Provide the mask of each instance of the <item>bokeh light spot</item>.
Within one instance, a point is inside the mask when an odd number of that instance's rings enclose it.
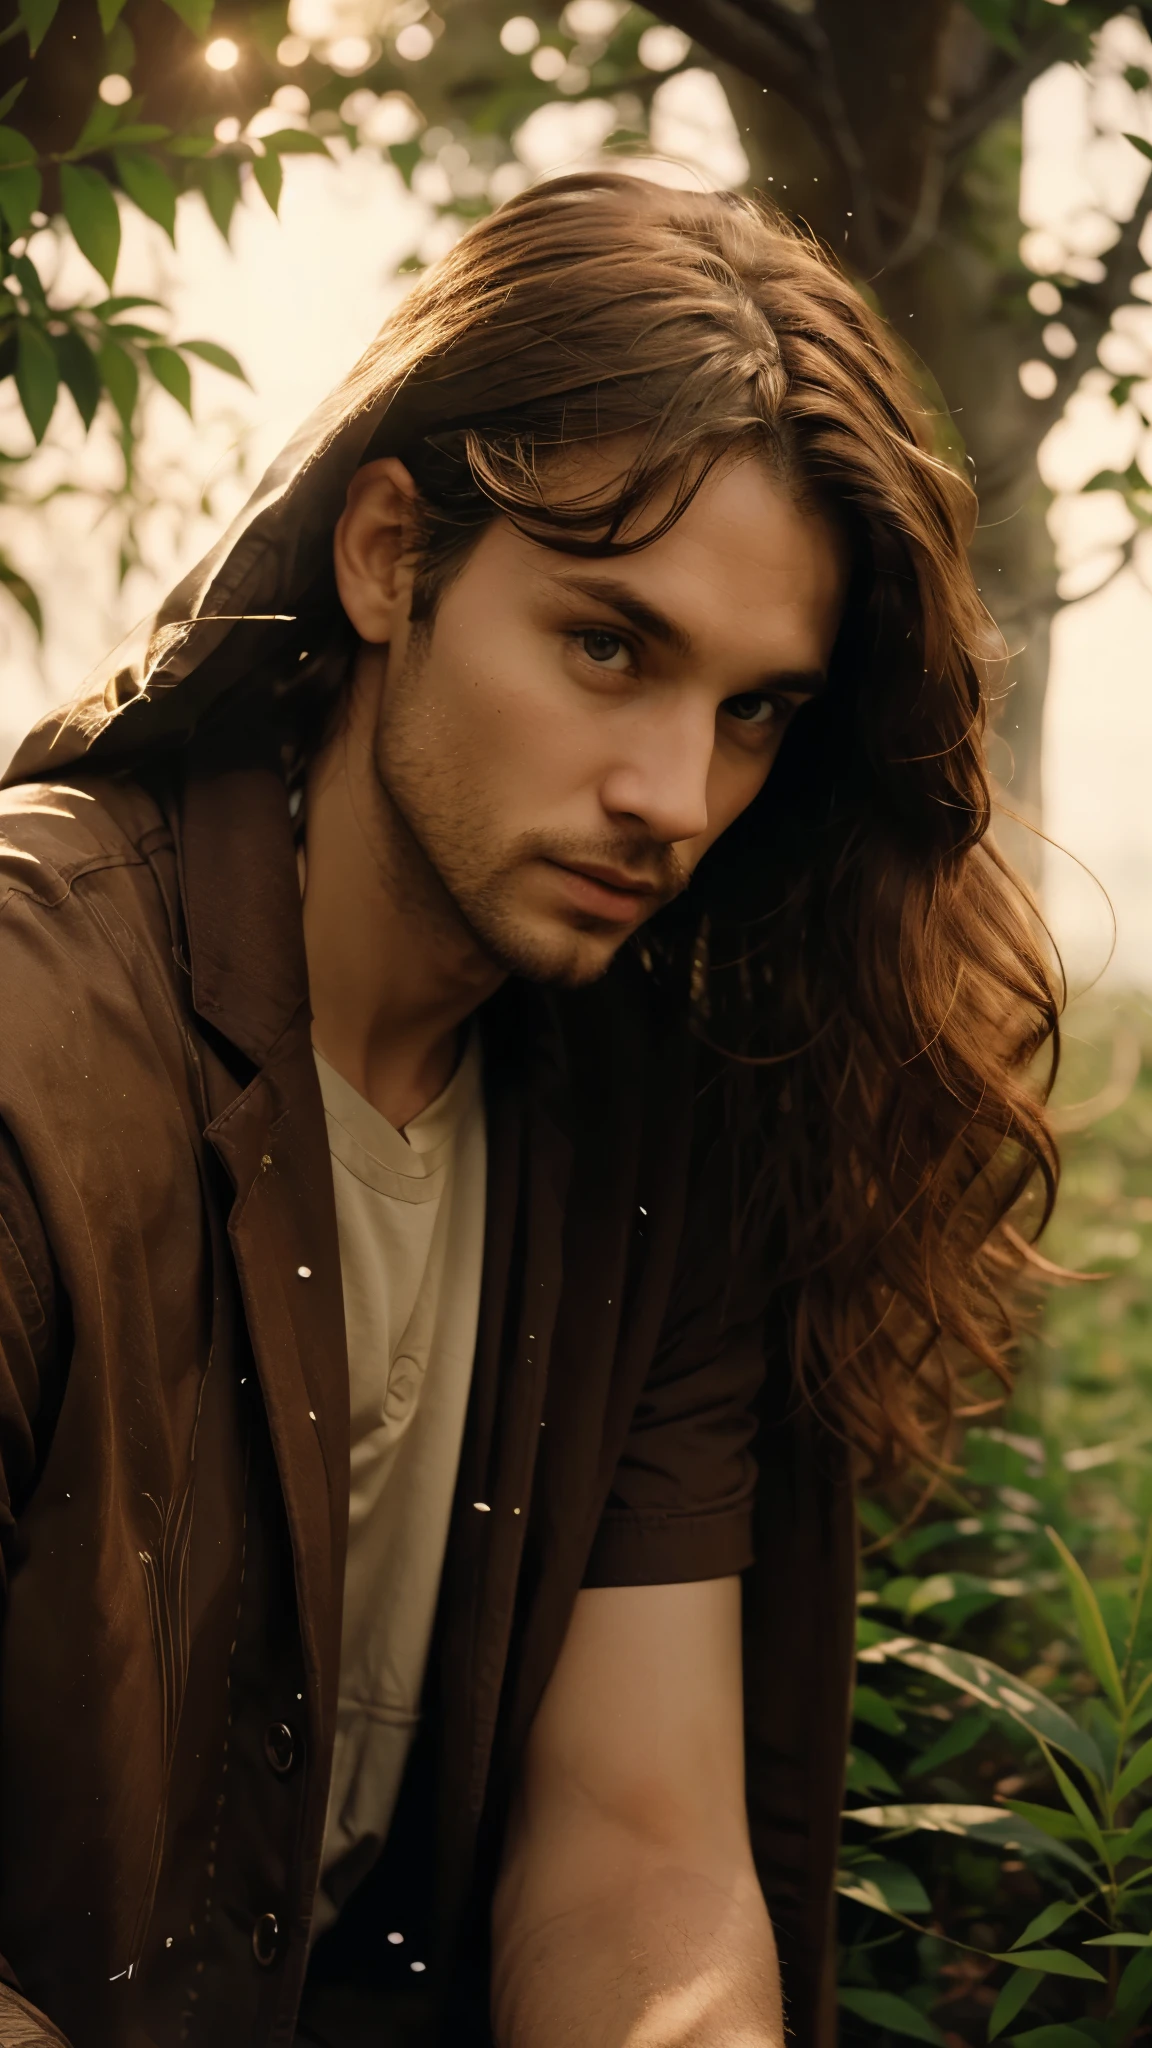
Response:
[[[1027,397],[1037,400],[1044,400],[1052,396],[1057,386],[1056,373],[1051,364],[1038,359],[1031,359],[1021,364],[1018,371],[1020,385]]]
[[[685,61],[691,47],[691,40],[685,32],[671,25],[655,24],[643,32],[638,42],[638,53],[641,63],[648,69],[655,71],[668,71]]]
[[[426,57],[433,48],[435,39],[432,32],[422,20],[408,24],[401,29],[395,39],[396,54],[406,61],[419,61]]]
[[[500,43],[509,54],[526,55],[536,47],[540,39],[540,32],[536,22],[526,15],[510,17],[503,25],[500,32]]]

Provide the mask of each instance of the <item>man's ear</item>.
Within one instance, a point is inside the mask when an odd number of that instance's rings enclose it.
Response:
[[[361,641],[371,644],[386,644],[407,617],[411,596],[413,562],[410,550],[416,488],[410,473],[397,457],[384,457],[364,465],[354,474],[334,537],[334,566],[340,600]]]

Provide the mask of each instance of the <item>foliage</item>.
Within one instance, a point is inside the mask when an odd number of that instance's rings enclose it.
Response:
[[[909,190],[886,190],[879,166],[892,157],[860,124],[876,120],[877,107],[854,105],[851,48],[837,49],[822,12],[772,0],[665,0],[660,13],[686,30],[652,60],[645,52],[657,17],[624,0],[525,0],[520,39],[501,36],[515,0],[440,0],[443,15],[421,0],[363,9],[363,33],[291,31],[287,0],[254,6],[205,0],[19,0],[19,12],[0,40],[0,389],[9,378],[36,442],[47,432],[63,385],[86,428],[100,411],[124,439],[127,480],[140,393],[155,385],[190,403],[189,357],[199,354],[235,376],[240,366],[222,351],[119,316],[109,335],[99,303],[78,303],[45,280],[45,222],[70,235],[114,294],[122,209],[133,206],[173,236],[180,196],[196,193],[226,237],[242,192],[251,187],[278,208],[286,155],[377,147],[431,206],[463,224],[513,189],[519,172],[512,139],[539,107],[558,98],[610,108],[608,149],[643,145],[652,95],[662,79],[688,64],[732,62],[784,92],[791,76],[797,107],[831,163],[866,162],[868,191],[858,190],[860,166],[848,178],[845,254],[863,272],[891,277],[934,232],[948,182],[973,172],[965,154],[980,135],[1000,133],[1031,77],[1055,58],[1086,58],[1093,31],[1118,8],[1107,0],[968,0],[981,51],[968,51],[947,91],[954,118],[925,120],[894,98],[880,116],[944,155],[909,171]],[[839,63],[847,99],[834,120],[825,103]],[[937,0],[924,47],[946,32]],[[902,67],[890,67],[892,94],[902,83]],[[869,221],[884,250],[865,244]]]
[[[1152,1367],[1145,1276],[1152,1261],[1152,1066],[1146,1061],[1130,1098],[1068,1141],[1067,1184],[1048,1249],[1055,1258],[1100,1277],[1053,1291],[1033,1332],[1014,1414],[1000,1427],[971,1430],[960,1470],[912,1527],[897,1527],[889,1506],[865,1503],[870,1540],[861,1596],[859,1674],[841,1883],[844,1900],[843,2029],[846,2043],[923,2039],[965,2048],[1000,2039],[1042,2048],[1119,2048],[1144,2037],[1152,2007],[1152,1490],[1144,1444],[1152,1441]],[[1073,1046],[1071,1086],[1083,1091],[1102,1048],[1089,1040]]]

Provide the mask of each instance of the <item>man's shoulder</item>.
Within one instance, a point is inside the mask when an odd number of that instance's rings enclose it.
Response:
[[[138,783],[129,779],[74,775],[58,782],[38,781],[0,789],[0,932],[4,924],[3,911],[15,898],[53,908],[68,900],[80,878],[105,870],[144,865],[150,854],[169,838],[164,815],[155,798]]]

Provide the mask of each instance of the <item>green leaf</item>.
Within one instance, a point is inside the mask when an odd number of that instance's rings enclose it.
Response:
[[[319,136],[306,129],[286,128],[261,137],[266,150],[279,155],[290,154],[313,154],[330,155],[327,146]]]
[[[108,340],[97,352],[97,362],[102,381],[119,413],[124,430],[130,433],[138,392],[139,375],[136,363],[128,353],[116,343]]]
[[[1109,468],[1094,474],[1081,488],[1087,492],[1114,490],[1126,494],[1145,491],[1150,487],[1135,458],[1124,473]]]
[[[1041,1743],[1049,1767],[1068,1805],[1068,1809],[1076,1815],[1084,1841],[1092,1844],[1101,1861],[1112,1870],[1115,1854],[1103,1836],[1101,1825],[1079,1788],[1073,1785],[1069,1775],[1049,1749]]]
[[[1001,1989],[989,2018],[988,2027],[988,2037],[990,2041],[996,2039],[1024,2007],[1042,1979],[1041,1973],[1016,1968],[1010,1975]]]
[[[1124,138],[1138,150],[1145,157],[1152,161],[1152,144],[1142,137],[1125,131]]]
[[[872,1791],[899,1795],[899,1786],[882,1764],[866,1752],[854,1746],[848,1753],[845,1778],[846,1789],[853,1792],[867,1792]]]
[[[35,55],[57,12],[58,0],[19,0],[19,14],[27,34],[30,52]]]
[[[902,1803],[885,1806],[847,1809],[843,1817],[869,1827],[899,1831],[916,1829],[961,1836],[970,1835],[976,1828],[1004,1822],[1008,1817],[998,1808],[948,1802]]]
[[[1152,1934],[1142,1934],[1131,1932],[1121,1932],[1099,1937],[1093,1937],[1086,1940],[1083,1945],[1088,1946],[1102,1946],[1114,1948],[1152,1948]]]
[[[905,1915],[930,1912],[930,1901],[918,1877],[907,1866],[892,1860],[870,1856],[864,1862],[838,1874],[837,1889],[841,1894],[878,1911]]]
[[[4,120],[20,97],[27,82],[27,77],[18,81],[0,96],[0,123]]]
[[[1095,1594],[1081,1566],[1058,1533],[1049,1526],[1046,1532],[1060,1559],[1069,1586],[1081,1644],[1087,1663],[1118,1713],[1124,1710],[1124,1693],[1114,1652]]]
[[[1116,1840],[1113,1851],[1115,1862],[1118,1864],[1135,1855],[1146,1857],[1152,1852],[1152,1807],[1140,1814],[1134,1825]]]
[[[215,342],[202,340],[181,341],[178,346],[182,353],[196,356],[219,370],[248,384],[250,380],[238,360],[232,353]]]
[[[112,284],[120,248],[120,218],[112,188],[101,173],[88,166],[63,164],[60,171],[61,195],[65,217],[78,246],[108,285]]]
[[[1020,58],[1024,54],[1019,39],[1012,25],[1010,0],[965,0],[968,9],[993,43],[1013,57]]]
[[[1080,1792],[1051,1752],[1046,1751],[1048,1762],[1062,1794],[1070,1810],[1080,1823],[1082,1835],[1109,1869],[1113,1867],[1114,1853],[1106,1842],[1099,1823]]]
[[[88,309],[96,319],[108,320],[125,311],[146,307],[153,308],[160,308],[161,302],[154,299],[131,295],[124,295],[106,299]]]
[[[235,158],[228,156],[219,156],[206,159],[199,168],[197,182],[204,196],[210,215],[223,237],[227,240],[232,216],[240,196],[239,166]]]
[[[213,7],[213,0],[167,0],[173,11],[197,37],[204,38],[211,22]]]
[[[27,234],[31,227],[31,215],[39,207],[42,190],[41,173],[35,162],[35,149],[30,140],[18,131],[6,126],[0,126],[0,206],[13,238]]]
[[[1080,1825],[1072,1814],[1062,1809],[1009,1798],[1004,1801],[1007,1809],[1054,1838],[1062,1841],[1082,1838]]]
[[[966,1517],[961,1520],[946,1520],[925,1523],[907,1533],[892,1548],[892,1556],[903,1567],[907,1567],[926,1552],[943,1544],[985,1537],[990,1534],[1033,1534],[1038,1526],[1031,1518],[1018,1513],[996,1511]]]
[[[1063,1843],[1050,1838],[1012,1813],[995,1808],[946,1803],[932,1803],[846,1809],[844,1819],[897,1833],[915,1829],[963,1836],[1000,1847],[1019,1846],[1034,1853],[1049,1855],[1077,1870],[1081,1876],[1095,1882],[1096,1874],[1084,1859]]]
[[[1152,1737],[1135,1752],[1117,1778],[1113,1796],[1117,1804],[1152,1777]]]
[[[16,386],[25,415],[37,445],[42,441],[54,411],[59,383],[59,373],[56,355],[50,341],[40,328],[28,321],[22,321],[19,328],[17,366],[15,373]]]
[[[1152,1669],[1149,1669],[1129,1702],[1128,1725],[1130,1734],[1134,1734],[1152,1719]]]
[[[1144,1611],[1149,1592],[1152,1588],[1152,1521],[1146,1534],[1128,1628],[1125,1647],[1124,1679],[1129,1680],[1139,1638]],[[1129,1701],[1129,1712],[1133,1703]]]
[[[61,335],[52,338],[60,376],[73,398],[86,430],[91,424],[98,405],[101,391],[101,381],[98,366],[89,346],[76,331],[71,329]]]
[[[842,1987],[838,1991],[838,2001],[844,2010],[893,2033],[943,2046],[944,2037],[928,2018],[906,1999],[890,1992]]]
[[[907,1636],[896,1636],[860,1652],[861,1663],[896,1661],[966,1693],[994,1712],[1006,1713],[1036,1737],[1059,1749],[1100,1780],[1107,1774],[1096,1742],[1061,1709],[1034,1688],[985,1659],[941,1645],[927,1643]]]
[[[121,320],[109,324],[106,331],[117,339],[139,341],[149,344],[162,342],[163,337],[157,329],[129,321]]]
[[[1078,1900],[1070,1902],[1056,1901],[1045,1908],[1030,1922],[1012,1946],[1013,1952],[1032,1943],[1045,1940],[1082,1909],[1083,1901]]]
[[[191,416],[191,380],[188,366],[175,349],[161,345],[148,348],[146,354],[149,366],[157,380]]]
[[[12,565],[4,555],[0,553],[0,584],[24,611],[32,624],[38,640],[43,638],[43,616],[39,600],[31,585]]]
[[[169,143],[171,131],[161,124],[153,123],[131,122],[115,129],[112,139],[117,147],[133,146],[163,142]]]
[[[27,235],[31,229],[33,213],[39,208],[42,192],[42,178],[39,169],[30,166],[26,168],[0,168],[0,208],[13,238]]]
[[[858,1684],[854,1696],[853,1709],[855,1718],[884,1733],[897,1734],[903,1733],[906,1723],[889,1701],[872,1687]]]
[[[389,146],[389,155],[392,162],[400,172],[406,186],[411,187],[412,176],[416,165],[422,158],[421,142],[417,139],[406,142],[394,143]]]
[[[31,141],[19,131],[7,126],[0,126],[0,164],[34,167],[36,158],[36,151]]]
[[[1131,2023],[1143,2013],[1152,1999],[1152,1953],[1145,1951],[1134,1956],[1125,1969],[1121,1977],[1116,1996],[1116,2009]]]
[[[279,157],[275,152],[270,152],[262,157],[257,157],[253,160],[252,169],[255,180],[274,214],[277,213],[283,180],[283,172]]]
[[[98,146],[103,145],[116,127],[120,116],[120,107],[108,104],[97,97],[69,153],[70,157],[89,153]]]
[[[1025,1951],[993,1952],[993,1960],[1008,1963],[1014,1963],[1017,1967],[1041,1973],[1085,1980],[1104,1981],[1102,1974],[1082,1958],[1060,1949],[1038,1949]]]
[[[25,297],[31,306],[38,310],[45,319],[51,318],[40,275],[29,257],[10,257],[10,269],[17,277]]]
[[[929,1774],[944,1764],[970,1751],[982,1738],[992,1725],[992,1717],[983,1711],[972,1709],[960,1713],[934,1744],[920,1755],[912,1759],[905,1767],[905,1777],[914,1778]]]
[[[969,1597],[978,1597],[984,1605],[1001,1596],[994,1583],[985,1578],[965,1572],[938,1573],[921,1581],[904,1604],[905,1612],[910,1618],[935,1607]]]
[[[1097,2048],[1095,2037],[1074,2026],[1063,2024],[1055,2024],[1041,2027],[1012,2037],[1013,2048]]]
[[[177,188],[170,174],[152,157],[141,151],[117,150],[113,158],[122,188],[140,211],[160,225],[174,244],[175,238]]]
[[[122,12],[125,4],[125,0],[98,0],[98,6],[101,25],[104,35],[108,36],[114,27]]]

